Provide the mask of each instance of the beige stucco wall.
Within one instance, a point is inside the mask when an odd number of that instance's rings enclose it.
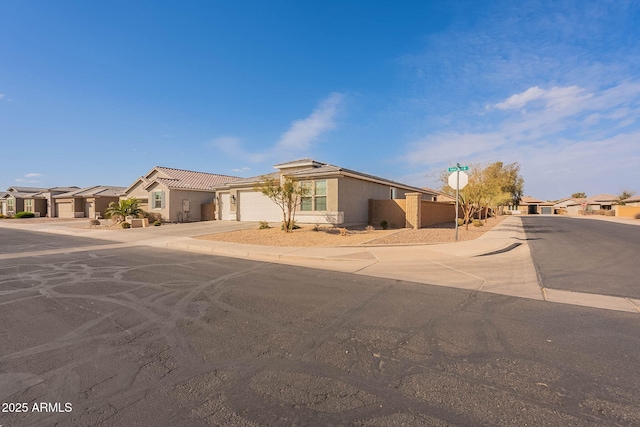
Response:
[[[170,199],[166,199],[166,206],[170,206],[171,211],[170,216],[165,216],[165,219],[169,219],[171,221],[178,221],[180,220],[184,222],[201,221],[201,204],[208,204],[215,200],[215,192],[214,192],[179,190],[171,190]],[[183,212],[183,200],[189,200],[189,210],[188,214]]]
[[[446,223],[448,222],[455,223],[455,203],[448,203],[428,201],[421,201],[422,206],[421,213],[421,227],[427,227],[436,224]]]
[[[144,198],[149,200],[146,210],[150,212],[161,214],[165,221],[176,222],[189,222],[201,220],[201,204],[206,203],[211,203],[215,198],[215,192],[196,191],[184,190],[171,190],[159,183],[155,183],[147,189]],[[165,203],[163,208],[153,208],[153,202],[151,193],[163,190]],[[189,205],[189,213],[183,211],[183,201],[188,199]]]
[[[404,228],[406,224],[406,199],[399,199],[377,200],[372,199],[368,201],[369,224],[377,228],[381,227],[380,223],[387,220],[388,228]]]
[[[337,210],[344,212],[344,220],[345,224],[367,224],[369,220],[368,210],[369,204],[369,199],[385,200],[389,200],[391,196],[391,186],[371,182],[348,177],[341,177],[337,179],[338,191],[338,203]],[[406,191],[397,189],[397,199],[404,199]],[[404,228],[404,217],[400,226]],[[391,221],[387,220],[391,226]]]
[[[145,185],[140,179],[136,184],[127,191],[124,195],[119,198],[122,199],[127,199],[133,197],[141,201],[145,205],[144,209],[147,207],[149,200],[148,201],[149,195],[149,191],[143,189]]]

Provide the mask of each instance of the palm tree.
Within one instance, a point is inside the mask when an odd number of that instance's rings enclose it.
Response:
[[[128,199],[120,200],[117,202],[111,202],[108,207],[105,211],[105,217],[114,219],[117,222],[125,221],[124,220],[127,216],[138,217],[142,216],[144,212],[139,206],[140,201],[135,198],[130,198]]]

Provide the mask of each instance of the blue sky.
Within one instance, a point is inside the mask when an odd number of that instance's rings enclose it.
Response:
[[[281,1],[113,1],[105,2],[0,0],[0,190],[10,186],[127,185],[156,165],[242,176],[271,172],[274,164],[307,157],[420,186],[440,186],[433,177],[452,164],[497,161],[520,163],[527,195],[554,200],[582,190],[590,195],[640,189],[640,1],[333,1],[311,2]]]

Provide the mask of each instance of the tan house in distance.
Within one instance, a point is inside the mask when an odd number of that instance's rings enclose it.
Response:
[[[120,196],[124,191],[125,187],[103,186],[99,185],[78,189],[54,196],[55,212],[55,216],[62,218],[88,218],[95,219],[103,217],[105,211],[111,202],[118,201]]]
[[[139,178],[125,190],[120,198],[125,199],[133,197],[141,201],[141,208],[149,212],[162,215],[163,220],[173,222],[188,222],[214,219],[213,215],[216,193],[213,187],[231,181],[239,179],[238,177],[157,166]]]
[[[54,209],[53,196],[77,189],[79,187],[57,187],[47,188],[25,187],[11,187],[1,196],[3,201],[0,205],[1,214],[12,216],[19,212],[31,212],[40,217],[53,216]]]
[[[284,176],[294,178],[310,188],[311,194],[303,200],[296,213],[296,222],[314,224],[366,225],[369,220],[369,199],[404,199],[406,193],[420,193],[422,200],[434,200],[437,193],[367,174],[307,158],[279,164],[273,167],[279,171],[268,174],[277,180]],[[261,181],[261,175],[249,178],[240,179],[215,186],[218,208],[218,218],[224,220],[282,222],[282,210],[270,199],[254,188]]]

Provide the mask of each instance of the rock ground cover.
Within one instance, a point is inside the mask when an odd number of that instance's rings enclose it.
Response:
[[[348,229],[346,235],[341,235],[339,227],[318,227],[318,231],[314,231],[315,227],[311,225],[305,226],[290,233],[285,233],[277,226],[267,229],[254,229],[200,236],[195,237],[199,239],[270,246],[288,246],[299,247],[322,246],[344,246],[390,244],[409,244],[455,242],[455,232],[453,224],[440,224],[417,230],[409,229],[379,230]],[[459,227],[459,240],[474,240],[501,222],[505,217],[490,218],[484,226],[478,227],[470,225],[468,231],[463,227]]]

